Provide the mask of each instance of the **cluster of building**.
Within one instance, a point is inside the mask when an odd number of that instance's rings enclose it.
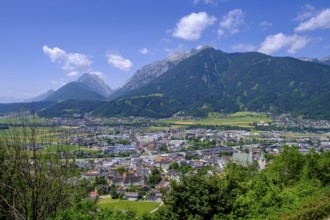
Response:
[[[264,169],[269,161],[267,161],[267,154],[278,155],[282,145],[296,145],[302,153],[308,153],[312,148],[317,152],[323,150],[330,150],[330,133],[323,131],[316,134],[307,133],[300,135],[287,131],[265,131],[229,130],[198,128],[171,128],[150,132],[147,125],[153,122],[146,119],[135,119],[144,126],[123,124],[123,121],[112,121],[113,125],[99,124],[89,119],[84,122],[80,120],[79,125],[74,128],[67,139],[68,145],[79,146],[99,150],[98,158],[91,158],[93,155],[86,159],[78,160],[78,165],[84,170],[81,175],[85,179],[91,181],[97,177],[105,178],[108,183],[104,187],[106,192],[110,191],[111,186],[115,186],[117,194],[122,194],[124,199],[141,199],[141,194],[143,199],[157,201],[161,199],[162,192],[168,190],[171,180],[179,180],[182,170],[171,168],[171,164],[175,163],[180,167],[188,167],[194,170],[202,169],[204,167],[211,167],[214,172],[221,174],[224,168],[229,161],[247,166],[253,164],[257,165],[259,169]],[[151,187],[149,179],[154,168],[161,170],[161,180]],[[259,126],[268,126],[263,121]],[[128,122],[130,119],[119,119]],[[73,123],[72,119],[66,123]]]

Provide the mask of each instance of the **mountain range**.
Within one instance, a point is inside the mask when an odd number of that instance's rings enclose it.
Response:
[[[63,100],[61,101],[68,100],[104,100],[111,94],[112,90],[100,77],[94,74],[85,73],[76,81],[65,84],[64,86],[46,96],[42,101],[58,101]]]
[[[140,69],[121,87],[115,91],[111,96],[111,98],[116,98],[122,95],[131,90],[143,87],[169,70],[175,66],[180,62],[185,59],[186,59],[204,49],[210,46],[206,45],[198,49],[193,49],[187,52],[177,52],[169,56],[163,60],[157,61],[153,63],[144,66]]]
[[[255,52],[239,53],[227,53],[207,46],[196,50],[192,50],[186,53],[175,54],[165,59],[145,66],[138,70],[126,84],[118,90],[112,91],[99,76],[91,74],[85,74],[76,81],[69,83],[47,96],[44,100],[56,102],[39,111],[40,115],[49,117],[56,116],[63,116],[70,117],[69,112],[81,115],[87,112],[100,116],[134,116],[167,117],[177,114],[200,116],[205,116],[210,112],[258,111],[280,113],[290,113],[307,118],[328,118],[330,114],[330,66],[326,65],[330,59],[314,60],[303,58],[298,59],[290,57],[274,57]],[[3,108],[0,104],[0,113]]]
[[[297,58],[303,61],[307,61],[319,63],[323,64],[330,65],[330,56],[326,56],[326,57],[319,59],[315,58],[301,57]]]

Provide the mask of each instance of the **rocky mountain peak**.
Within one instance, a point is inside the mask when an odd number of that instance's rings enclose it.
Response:
[[[175,52],[171,54],[163,60],[157,61],[153,63],[144,66],[140,69],[136,71],[134,75],[120,88],[113,94],[113,98],[118,97],[128,91],[135,89],[140,88],[148,84],[152,81],[171,69],[182,61],[199,52],[205,49],[210,47],[209,45],[205,45],[200,47],[186,51],[181,51]]]
[[[85,73],[76,81],[83,84],[86,86],[91,90],[96,92],[105,97],[107,97],[112,93],[112,89],[105,83],[103,79],[96,74],[90,73]]]

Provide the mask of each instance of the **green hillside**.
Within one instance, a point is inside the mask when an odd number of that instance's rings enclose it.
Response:
[[[49,101],[70,100],[103,100],[106,98],[105,97],[91,90],[85,85],[81,83],[77,82],[70,82],[59,89],[46,98],[44,101]]]
[[[164,98],[181,103],[176,110],[198,115],[202,113],[223,111],[229,113],[239,111],[260,111],[264,112],[268,111],[278,113],[285,112],[289,112],[311,118],[325,118],[330,115],[328,111],[330,104],[327,100],[330,100],[330,67],[326,65],[310,62],[306,62],[296,59],[288,57],[273,57],[254,52],[228,54],[212,48],[208,48],[183,61],[145,87],[127,93],[121,98],[130,99],[137,96],[144,97],[145,100],[149,100],[148,94],[162,93]]]

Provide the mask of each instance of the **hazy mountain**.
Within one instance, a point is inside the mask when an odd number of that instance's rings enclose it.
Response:
[[[16,103],[24,101],[23,99],[12,97],[4,96],[0,96],[0,103]]]
[[[38,102],[44,100],[49,96],[54,93],[54,90],[51,89],[46,92],[38,96],[25,100],[25,102]]]
[[[321,59],[314,58],[302,57],[297,58],[303,61],[307,61],[319,63],[323,64],[330,65],[330,56],[326,56],[328,57],[325,57]]]
[[[28,111],[32,113],[41,113],[39,112],[46,109],[50,109],[58,103],[54,102],[32,102],[28,103],[24,102],[19,102],[21,103],[14,103],[0,104],[0,116],[5,115],[7,115],[11,113],[24,113]]]
[[[68,83],[56,91],[49,94],[44,94],[44,99],[38,99],[39,101],[44,100],[42,101],[47,101],[70,100],[103,100],[111,94],[112,90],[100,77],[95,74],[86,73],[80,77],[77,81]]]
[[[296,58],[302,61],[307,61],[311,62],[322,63],[321,61],[316,58],[302,57],[300,57]]]
[[[140,69],[136,71],[136,72],[125,84],[125,85],[115,91],[114,92],[111,96],[111,98],[116,98],[129,91],[142,87],[146,85],[169,70],[171,69],[183,60],[195,54],[204,49],[210,47],[206,45],[198,49],[193,49],[187,52],[177,52],[169,56],[163,60],[152,63],[144,66]]]
[[[103,100],[106,98],[105,97],[96,92],[91,90],[89,87],[82,83],[78,82],[70,82],[51,94],[45,99],[42,101],[49,101],[70,100]]]
[[[328,65],[330,65],[330,56],[326,56],[328,57],[325,57],[321,59],[320,58],[321,63]]]
[[[80,77],[80,78],[76,81],[85,85],[91,90],[96,92],[105,97],[107,97],[112,93],[112,89],[98,76],[95,74],[86,73]]]

